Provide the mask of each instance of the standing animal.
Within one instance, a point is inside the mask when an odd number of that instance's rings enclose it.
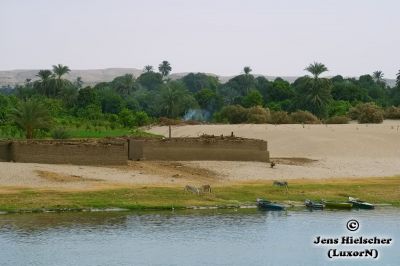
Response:
[[[193,186],[187,185],[184,187],[184,191],[194,193],[198,195],[200,194],[200,192],[199,188]]]
[[[273,161],[271,161],[270,166],[271,168],[275,168],[273,167],[277,164]]]
[[[202,185],[201,188],[200,187],[202,193],[211,193],[212,189],[211,191],[211,186],[208,184],[204,185]]]
[[[276,186],[284,187],[288,188],[288,182],[286,181],[279,181],[275,180],[274,182],[273,180],[273,185]]]

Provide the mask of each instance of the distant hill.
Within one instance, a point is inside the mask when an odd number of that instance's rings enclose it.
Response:
[[[128,73],[132,74],[137,78],[143,71],[139,69],[133,68],[108,68],[106,69],[73,70],[66,76],[67,79],[72,81],[76,80],[77,77],[81,77],[85,85],[93,85],[100,82],[105,82],[112,81],[115,77],[123,75]],[[33,81],[38,79],[36,76],[39,70],[37,69],[32,69],[30,70],[18,70],[0,71],[0,87],[9,85],[14,86],[19,84],[23,84],[27,79],[31,79]],[[220,76],[213,74],[209,73],[209,75],[217,76],[222,83],[228,82],[227,81],[234,76]],[[169,76],[173,79],[177,79],[180,78],[189,73],[188,71],[184,73],[174,73]],[[299,77],[293,76],[282,76],[281,78],[290,82],[292,82]],[[386,79],[387,84],[390,86],[395,86],[395,79]],[[277,77],[273,76],[265,76],[268,80],[273,80]],[[255,74],[255,76],[263,76],[260,74]]]

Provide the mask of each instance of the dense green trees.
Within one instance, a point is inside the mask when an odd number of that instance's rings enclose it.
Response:
[[[259,106],[263,106],[264,104],[263,98],[260,92],[256,90],[251,90],[247,95],[243,97],[242,102],[242,106],[249,108],[250,107]]]
[[[171,81],[166,84],[160,89],[158,97],[156,98],[157,104],[157,111],[160,116],[165,116],[169,118],[175,118],[183,116],[186,111],[193,108],[197,107],[196,101],[192,95],[184,86],[182,82],[175,81]]]
[[[209,89],[213,91],[216,91],[219,85],[218,78],[204,74],[205,73],[190,73],[186,75],[181,79],[184,84],[189,91],[193,93],[196,93],[203,89]]]
[[[145,66],[142,74],[136,77],[129,73],[115,78],[110,82],[102,82],[92,86],[85,86],[82,79],[71,82],[65,79],[65,75],[70,72],[69,67],[60,64],[53,66],[52,70],[39,70],[36,80],[29,80],[23,85],[16,86],[15,90],[4,90],[8,95],[0,95],[0,137],[3,131],[12,136],[17,130],[31,139],[35,132],[46,135],[48,131],[38,129],[44,129],[49,125],[43,109],[47,109],[48,115],[53,118],[54,128],[80,127],[101,129],[110,128],[130,128],[144,125],[160,117],[194,119],[234,123],[263,123],[267,121],[271,123],[284,123],[315,120],[312,115],[317,116],[320,120],[330,123],[347,121],[346,116],[350,115],[362,122],[369,120],[380,121],[384,108],[387,108],[387,117],[396,118],[400,101],[400,70],[397,76],[397,85],[391,89],[384,81],[382,71],[377,71],[370,75],[363,75],[358,78],[344,78],[340,76],[329,78],[320,78],[321,74],[328,70],[324,64],[315,62],[305,68],[312,76],[299,77],[292,84],[281,78],[270,80],[262,76],[253,77],[251,67],[244,67],[242,74],[233,77],[225,83],[221,83],[217,77],[201,73],[190,73],[174,80],[166,79],[172,68],[168,61],[162,61],[156,73],[151,65]],[[361,110],[365,115],[355,117],[356,110]],[[42,118],[35,120],[33,116],[28,117],[29,113],[36,114]],[[42,102],[36,110],[34,103]],[[18,105],[18,112],[12,109]],[[365,106],[361,103],[371,103]]]
[[[111,87],[113,87],[119,94],[124,96],[129,95],[135,90],[135,79],[133,75],[131,74],[125,74],[125,75],[118,77],[114,78],[114,79],[111,83]]]

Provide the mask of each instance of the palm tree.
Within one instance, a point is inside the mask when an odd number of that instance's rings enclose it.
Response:
[[[24,130],[27,139],[33,139],[35,130],[40,129],[49,129],[51,122],[51,118],[48,111],[44,106],[39,103],[32,100],[27,101],[23,102],[16,108],[11,112],[11,117],[15,124],[23,130]]]
[[[169,76],[168,75],[172,69],[172,67],[171,67],[169,62],[167,61],[163,61],[159,66],[159,68],[158,68],[163,77]]]
[[[327,107],[332,98],[331,93],[331,81],[327,79],[320,79],[319,75],[329,70],[323,63],[314,62],[304,69],[312,74],[314,78],[305,77],[301,79],[298,94],[298,104],[301,109],[307,110],[318,116],[320,118],[324,118],[327,114]]]
[[[324,64],[316,62],[314,62],[305,68],[305,70],[311,73],[314,77],[314,79],[318,79],[319,75],[327,71],[328,71],[328,69]]]
[[[61,79],[63,75],[64,75],[70,72],[71,71],[68,66],[65,66],[61,64],[57,64],[59,65],[53,65],[53,72],[56,74],[57,78],[57,79]]]
[[[83,81],[81,76],[78,76],[75,81],[74,84],[77,88],[78,89],[82,88],[83,82]]]
[[[373,72],[373,75],[372,75],[376,82],[378,83],[382,81],[384,74],[382,71],[377,71]]]
[[[50,92],[49,90],[50,84],[49,84],[52,77],[52,71],[50,70],[40,70],[36,76],[40,78],[39,83],[39,88],[41,93],[47,95],[48,97]]]
[[[175,82],[167,82],[161,89],[159,94],[158,105],[160,107],[160,111],[165,114],[169,118],[174,118],[179,115],[179,114],[184,108],[183,103],[189,92],[180,84]],[[171,138],[171,123],[168,123],[169,133],[169,138]]]
[[[243,70],[245,74],[246,86],[245,84],[246,94],[250,93],[249,92],[250,88],[250,73],[252,70],[249,66],[245,66],[243,69]]]
[[[243,70],[245,74],[245,75],[249,75],[249,74],[252,70],[249,66],[245,66],[243,69]]]
[[[189,92],[181,82],[171,81],[172,82],[165,83],[160,90],[158,95],[156,101],[158,108],[159,113],[168,117],[169,118],[175,118],[183,114],[186,109],[190,106],[194,106],[196,104],[194,99],[190,92]]]
[[[125,74],[123,77],[121,84],[122,86],[118,89],[122,90],[119,92],[125,95],[129,95],[132,90],[133,92],[135,85],[135,79],[133,75],[134,74]]]
[[[71,71],[68,66],[65,66],[61,64],[57,64],[59,65],[53,65],[53,71],[57,78],[56,81],[56,88],[59,92],[63,86],[65,82],[64,81],[62,78],[63,75],[67,74]],[[54,97],[56,94],[56,89],[54,92]]]
[[[153,66],[149,65],[147,65],[144,67],[144,71],[147,72],[152,72],[153,70]]]
[[[40,78],[41,82],[45,82],[48,81],[48,80],[51,76],[52,75],[52,71],[50,70],[40,70],[36,76]]]

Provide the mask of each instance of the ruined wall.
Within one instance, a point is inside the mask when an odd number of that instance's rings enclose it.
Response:
[[[242,161],[254,161],[269,162],[269,153],[267,149],[267,142],[261,140],[247,139],[231,137],[210,137],[192,138],[150,139],[89,140],[91,141],[79,140],[58,141],[54,140],[14,141],[8,141],[0,142],[0,161],[10,161],[32,163],[67,164],[88,165],[121,165],[126,164],[128,160],[168,160],[172,161],[209,160]]]
[[[189,160],[214,160],[237,161],[254,161],[269,162],[269,153],[267,149],[267,142],[262,140],[235,138],[230,138],[211,137],[207,138],[177,138],[158,140],[147,140],[129,139],[129,160],[178,160],[182,161]]]
[[[3,161],[9,161],[12,159],[10,158],[11,152],[11,142],[9,141],[0,141],[0,162]]]
[[[101,142],[95,141],[88,142],[80,141],[35,141],[25,142],[20,141],[11,143],[11,149],[9,149],[8,161],[12,160],[16,162],[38,163],[61,164],[94,165],[119,165],[127,163],[128,155],[128,146],[126,141]]]

